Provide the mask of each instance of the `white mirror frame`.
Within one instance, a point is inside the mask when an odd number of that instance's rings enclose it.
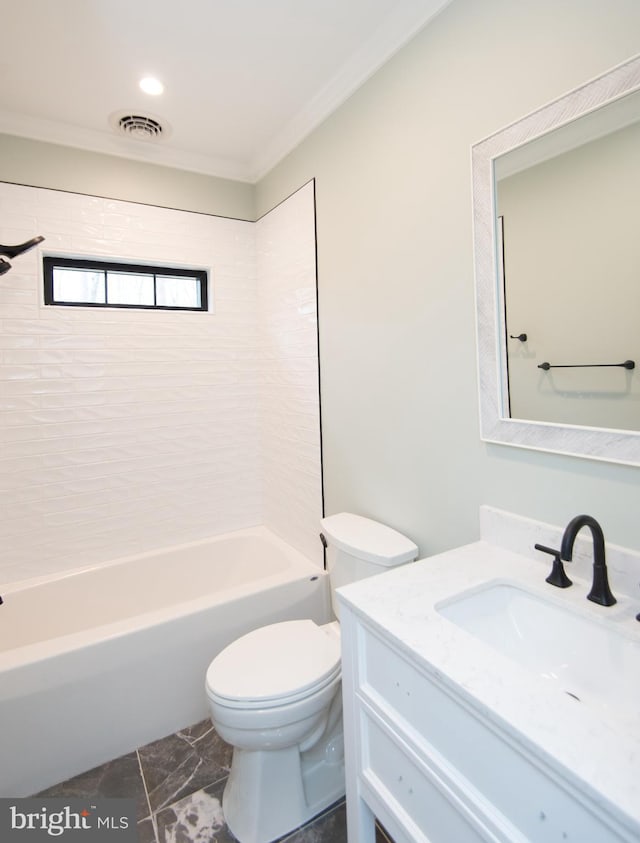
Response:
[[[498,282],[497,231],[494,179],[494,162],[496,158],[524,144],[624,96],[640,89],[640,57],[636,57],[523,118],[472,147],[474,246],[480,415],[481,437],[484,441],[640,466],[640,432],[513,419],[505,415],[506,384],[503,377],[506,367],[502,297]]]

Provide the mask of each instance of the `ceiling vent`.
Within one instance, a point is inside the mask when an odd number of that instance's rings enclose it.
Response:
[[[145,141],[158,141],[167,137],[170,133],[166,124],[162,124],[157,117],[135,111],[114,113],[110,118],[110,123],[115,130],[120,134],[133,139]]]

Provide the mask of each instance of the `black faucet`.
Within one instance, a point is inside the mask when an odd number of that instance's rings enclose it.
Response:
[[[592,587],[587,599],[604,606],[611,606],[617,602],[609,587],[605,557],[605,544],[602,528],[594,518],[588,515],[578,515],[571,520],[565,529],[562,539],[560,553],[562,560],[571,561],[575,539],[579,530],[586,526],[590,528],[593,539],[593,580]]]

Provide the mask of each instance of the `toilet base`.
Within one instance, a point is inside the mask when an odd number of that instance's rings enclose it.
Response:
[[[280,750],[256,751],[235,748],[229,778],[223,794],[222,806],[227,826],[240,843],[269,843],[300,827],[345,795],[342,729],[337,727],[332,734],[302,754],[296,746]]]

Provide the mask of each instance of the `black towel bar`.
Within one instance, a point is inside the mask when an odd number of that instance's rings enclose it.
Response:
[[[621,363],[607,364],[551,364],[547,362],[544,362],[538,365],[538,368],[547,371],[552,368],[568,368],[591,367],[619,367],[631,370],[635,368],[635,362],[632,360],[627,360]]]

